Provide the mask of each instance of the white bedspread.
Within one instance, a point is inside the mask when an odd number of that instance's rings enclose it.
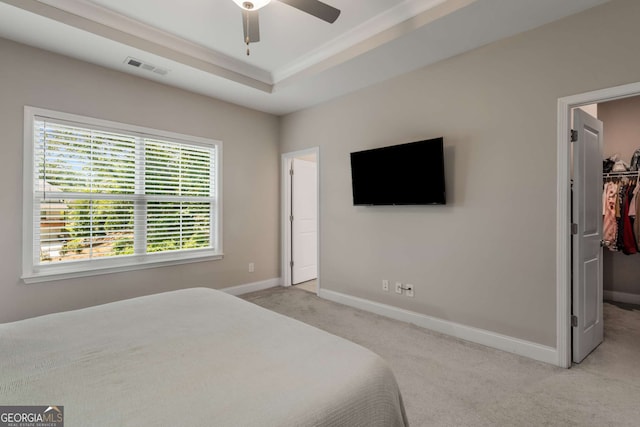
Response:
[[[406,426],[407,422],[396,381],[387,364],[372,352],[346,340],[218,291],[196,288],[142,297],[74,311],[49,315],[0,325],[0,405],[64,405],[65,426],[296,426]]]

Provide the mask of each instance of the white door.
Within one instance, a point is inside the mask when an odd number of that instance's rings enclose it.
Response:
[[[574,112],[574,128],[577,132],[577,139],[573,144],[573,167],[574,173],[573,196],[573,222],[577,226],[573,236],[573,263],[572,308],[574,318],[572,319],[573,361],[579,363],[603,341],[603,292],[602,251],[601,243],[602,235],[602,157],[603,147],[602,122],[577,108]]]
[[[292,191],[291,233],[292,239],[292,284],[297,284],[317,278],[317,171],[317,167],[315,162],[297,159],[293,159],[292,166],[293,172],[291,181]]]

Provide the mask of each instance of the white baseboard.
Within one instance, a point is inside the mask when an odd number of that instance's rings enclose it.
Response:
[[[640,305],[640,295],[621,292],[604,290],[603,292],[603,296],[605,300],[609,300],[617,302],[628,303],[633,304]]]
[[[269,279],[261,281],[239,285],[220,289],[219,290],[235,296],[242,295],[248,293],[262,290],[271,288],[282,285],[282,279],[278,277],[278,278]]]
[[[558,363],[557,349],[485,330],[463,325],[380,303],[328,290],[320,288],[319,297],[349,306],[378,314],[387,317],[406,322],[451,336],[530,358],[555,365]]]

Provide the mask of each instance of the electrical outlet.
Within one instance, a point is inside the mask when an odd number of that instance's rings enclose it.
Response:
[[[414,286],[411,284],[406,284],[404,288],[406,291],[406,296],[409,297],[414,297]]]
[[[399,294],[402,294],[403,289],[402,288],[402,283],[400,282],[396,282],[395,285],[395,292]]]
[[[382,281],[382,287],[383,291],[389,292],[389,281],[385,279],[383,280]]]
[[[253,262],[252,262],[251,263],[250,262],[248,266],[248,270],[251,274],[252,273],[255,271],[255,266]]]

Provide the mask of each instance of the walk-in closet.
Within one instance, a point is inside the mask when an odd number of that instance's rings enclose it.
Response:
[[[591,105],[584,108],[588,113],[602,121],[604,139],[603,158],[603,294],[604,342],[581,363],[592,367],[596,371],[606,370],[615,372],[628,380],[638,380],[635,367],[640,354],[640,185],[638,178],[640,166],[640,95]]]
[[[640,150],[640,97],[632,97],[598,104],[597,116],[604,124],[604,159],[618,159],[611,166],[611,162],[603,162],[603,167],[608,166],[603,175],[604,184],[613,183],[618,191],[617,204],[617,224],[615,236],[618,241],[609,243],[603,252],[603,265],[604,269],[603,282],[605,300],[634,304],[640,306],[640,254],[638,250],[636,233],[640,220],[636,223],[635,207],[636,199],[619,198],[623,190],[629,189],[632,195],[637,182],[638,172],[638,162],[634,157],[635,150]],[[603,236],[605,240],[611,240],[611,234]],[[627,215],[624,211],[625,205],[629,205]]]

